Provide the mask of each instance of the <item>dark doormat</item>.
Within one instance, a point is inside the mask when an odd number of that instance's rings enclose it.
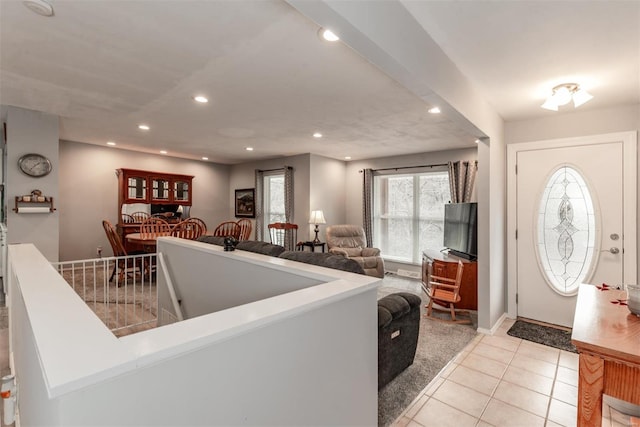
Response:
[[[567,351],[577,353],[575,346],[571,342],[571,332],[556,328],[525,321],[517,320],[513,326],[508,330],[507,334],[519,338],[545,345]]]

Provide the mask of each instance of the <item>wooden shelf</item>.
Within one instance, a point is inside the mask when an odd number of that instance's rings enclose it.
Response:
[[[56,209],[54,206],[54,201],[53,197],[45,197],[44,201],[31,200],[27,201],[24,200],[24,196],[15,196],[15,206],[13,210],[17,213],[53,213]]]

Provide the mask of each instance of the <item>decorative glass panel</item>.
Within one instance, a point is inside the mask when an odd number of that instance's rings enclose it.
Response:
[[[152,184],[153,185],[152,192],[152,198],[156,200],[169,200],[169,181],[162,179],[153,179]]]
[[[546,280],[553,290],[564,295],[572,295],[576,293],[580,283],[587,281],[593,269],[595,258],[596,222],[593,201],[588,187],[582,175],[575,169],[569,166],[563,166],[551,175],[545,186],[540,202],[537,224],[537,254]]]
[[[179,201],[184,201],[188,200],[189,192],[189,187],[188,182],[182,181],[175,181],[174,184],[174,200]]]
[[[139,199],[143,200],[146,199],[146,179],[143,177],[129,177],[127,185],[128,187],[128,199]]]

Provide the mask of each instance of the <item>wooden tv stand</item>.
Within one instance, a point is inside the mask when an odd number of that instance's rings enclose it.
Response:
[[[464,263],[464,267],[460,291],[461,301],[456,306],[458,309],[477,310],[478,306],[477,299],[477,262],[440,252],[440,251],[427,249],[423,251],[422,258],[422,286],[424,291],[428,293],[428,285],[430,274],[450,278],[456,278],[458,259]]]

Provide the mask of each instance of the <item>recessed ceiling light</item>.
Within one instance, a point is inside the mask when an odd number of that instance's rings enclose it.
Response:
[[[106,144],[110,146],[115,146],[116,144],[116,143],[112,141],[108,141]]]
[[[321,133],[317,132],[316,131],[313,135],[314,138],[322,138],[323,135]]]
[[[138,124],[138,128],[141,130],[150,130],[150,127],[148,125],[144,124],[140,124],[139,126]]]
[[[321,39],[331,42],[335,42],[339,40],[339,37],[334,33],[331,30],[323,28],[320,28],[319,33]]]
[[[205,96],[199,95],[193,98],[196,102],[201,103],[208,103],[208,99]]]
[[[248,151],[252,151],[255,149],[252,147],[246,147],[245,150]]]
[[[437,114],[441,113],[441,111],[439,107],[436,106],[429,109],[428,112],[432,114]]]
[[[165,150],[160,150],[160,154],[166,154],[169,153]]]
[[[477,144],[481,142],[481,140],[479,139],[475,139],[474,143],[475,142]]]
[[[209,160],[209,158],[207,157],[203,157],[200,159],[205,160]]]
[[[344,159],[347,160],[351,160],[351,157],[349,156],[345,156]]]
[[[42,16],[49,17],[53,15],[53,9],[51,5],[47,2],[43,0],[24,0],[22,3],[29,9],[33,12],[37,14]]]

